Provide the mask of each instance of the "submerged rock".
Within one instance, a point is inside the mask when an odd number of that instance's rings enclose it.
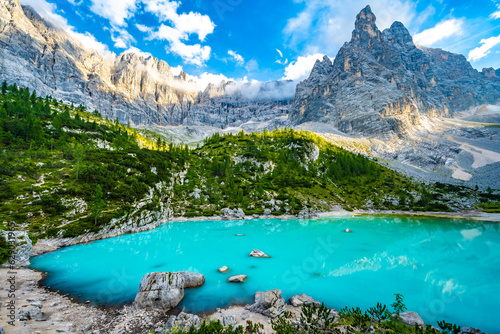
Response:
[[[184,277],[181,273],[163,272],[153,272],[145,275],[141,280],[138,293],[135,298],[134,304],[140,308],[152,309],[156,308],[164,310],[169,310],[177,306],[184,297],[184,288],[185,282]]]
[[[281,297],[282,291],[277,289],[264,292],[260,291],[256,292],[255,297],[255,303],[246,307],[246,309],[253,312],[260,313],[268,317],[275,318],[283,314],[286,310],[286,303],[283,297]]]
[[[317,301],[316,301],[311,297],[305,294],[300,294],[302,295],[295,295],[290,298],[289,301],[290,304],[295,307],[300,307],[304,305],[309,305],[313,304],[317,306],[321,304]]]
[[[232,276],[227,279],[228,282],[237,283],[244,283],[247,277],[247,275],[234,275],[236,276]]]
[[[264,257],[269,258],[270,256],[259,250],[255,249],[249,254],[249,256],[254,257]]]
[[[400,321],[408,325],[413,326],[416,324],[425,327],[425,323],[418,313],[410,311],[406,311],[408,312],[403,312],[399,314]],[[397,314],[393,314],[392,317],[397,317]]]
[[[200,318],[196,315],[181,312],[178,316],[170,316],[164,328],[164,333],[170,333],[174,332],[176,333],[182,331],[188,331],[193,325],[195,329],[199,329],[201,326],[201,322]]]
[[[185,289],[192,288],[196,288],[202,286],[205,282],[205,276],[199,273],[193,273],[185,271],[179,271],[178,273],[182,275],[184,278],[184,287]]]

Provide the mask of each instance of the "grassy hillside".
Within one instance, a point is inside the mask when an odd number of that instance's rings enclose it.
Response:
[[[27,89],[2,84],[0,98],[0,220],[4,228],[13,220],[20,229],[28,229],[33,236],[75,236],[86,232],[99,230],[114,218],[123,220],[140,216],[145,212],[165,212],[170,208],[175,215],[194,216],[219,214],[223,208],[242,208],[246,214],[263,214],[267,208],[276,216],[285,213],[298,214],[305,206],[312,210],[329,210],[340,207],[350,210],[360,208],[411,210],[437,210],[446,211],[463,209],[468,202],[473,204],[486,203],[493,210],[498,207],[499,195],[479,193],[471,189],[440,184],[428,185],[418,183],[380,165],[376,161],[344,150],[327,142],[311,133],[285,129],[269,132],[220,136],[215,134],[196,149],[170,144],[160,137],[147,137],[127,126],[101,118],[98,112],[88,113],[83,106],[74,107],[48,97],[42,99]]]

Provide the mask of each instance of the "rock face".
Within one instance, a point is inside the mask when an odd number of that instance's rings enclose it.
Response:
[[[31,254],[32,246],[32,242],[28,235],[28,233],[24,231],[0,231],[0,237],[5,238],[10,245],[15,244],[12,254],[10,258],[3,266],[8,266],[19,267],[31,264],[29,261]]]
[[[302,295],[295,295],[290,298],[289,301],[290,304],[295,307],[300,307],[304,305],[309,305],[313,304],[317,306],[322,305],[317,301],[316,301],[311,297],[305,294],[300,294]]]
[[[309,77],[297,86],[296,94],[290,112],[290,119],[295,125],[312,120],[331,124],[346,133],[370,135],[403,135],[420,121],[421,116],[450,116],[456,111],[462,110],[484,103],[497,103],[500,98],[500,86],[497,81],[490,79],[474,70],[464,57],[439,50],[416,47],[407,29],[399,22],[394,22],[390,28],[381,32],[376,25],[376,18],[368,5],[357,16],[351,41],[344,44],[336,56],[333,63],[326,55],[322,61],[317,61]]]
[[[246,309],[256,313],[260,313],[268,317],[275,318],[282,314],[286,311],[286,303],[282,296],[281,298],[282,291],[277,289],[264,292],[258,291],[255,295],[255,303],[246,307]]]
[[[184,297],[184,287],[185,283],[183,275],[179,273],[165,272],[153,272],[145,275],[141,280],[138,293],[135,298],[134,304],[139,308],[152,309],[161,309],[167,311],[177,306]]]
[[[181,274],[184,278],[184,287],[185,289],[192,288],[196,288],[202,286],[205,282],[205,276],[199,273],[193,273],[185,271],[180,271],[177,273]]]
[[[283,122],[293,97],[294,84],[288,81],[270,82],[253,87],[224,82],[218,86],[198,87],[183,71],[176,77],[167,63],[151,56],[146,58],[133,53],[103,55],[96,51],[87,48],[77,39],[59,27],[48,22],[41,17],[29,6],[21,6],[19,0],[0,1],[0,80],[35,89],[40,96],[50,95],[58,99],[84,105],[91,110],[95,109],[111,119],[118,118],[121,123],[172,125],[211,125],[217,127],[237,126],[250,121],[269,122],[266,126],[271,128]]]

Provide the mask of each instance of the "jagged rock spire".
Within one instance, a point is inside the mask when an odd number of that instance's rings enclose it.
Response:
[[[352,33],[352,42],[360,45],[364,47],[373,44],[373,39],[380,41],[381,39],[381,33],[376,25],[376,16],[371,10],[370,6],[365,6],[356,17],[355,28]]]

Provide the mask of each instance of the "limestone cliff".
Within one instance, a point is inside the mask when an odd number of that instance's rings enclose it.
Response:
[[[241,89],[234,83],[221,83],[217,97],[212,98],[212,86],[201,92],[194,88],[194,83],[188,81],[186,73],[182,72],[179,76],[174,76],[168,64],[153,57],[145,58],[133,53],[105,56],[87,48],[79,41],[61,28],[51,24],[42,18],[29,6],[22,6],[18,0],[0,0],[0,81],[5,81],[34,89],[41,95],[51,95],[62,100],[87,106],[91,110],[95,109],[111,119],[119,119],[121,123],[171,125],[195,125],[200,124],[222,127],[235,126],[251,120],[268,121],[280,116],[286,116],[293,96],[293,88],[287,97],[266,95],[266,89],[272,86],[291,85],[287,82],[272,82],[263,84],[257,88],[256,96],[261,98],[247,98],[245,94],[239,94]],[[225,90],[231,86],[230,92]]]
[[[419,122],[422,115],[431,117],[442,116],[450,116],[454,112],[485,103],[497,103],[500,97],[500,84],[475,71],[464,57],[439,50],[416,47],[407,29],[399,22],[394,22],[390,28],[381,32],[376,25],[376,17],[368,5],[357,16],[351,41],[344,44],[336,56],[333,65],[328,57],[316,63],[309,77],[297,86],[296,94],[290,112],[290,119],[295,124],[311,121],[325,122],[333,125],[343,132],[370,135],[387,135],[394,134],[403,135]]]

